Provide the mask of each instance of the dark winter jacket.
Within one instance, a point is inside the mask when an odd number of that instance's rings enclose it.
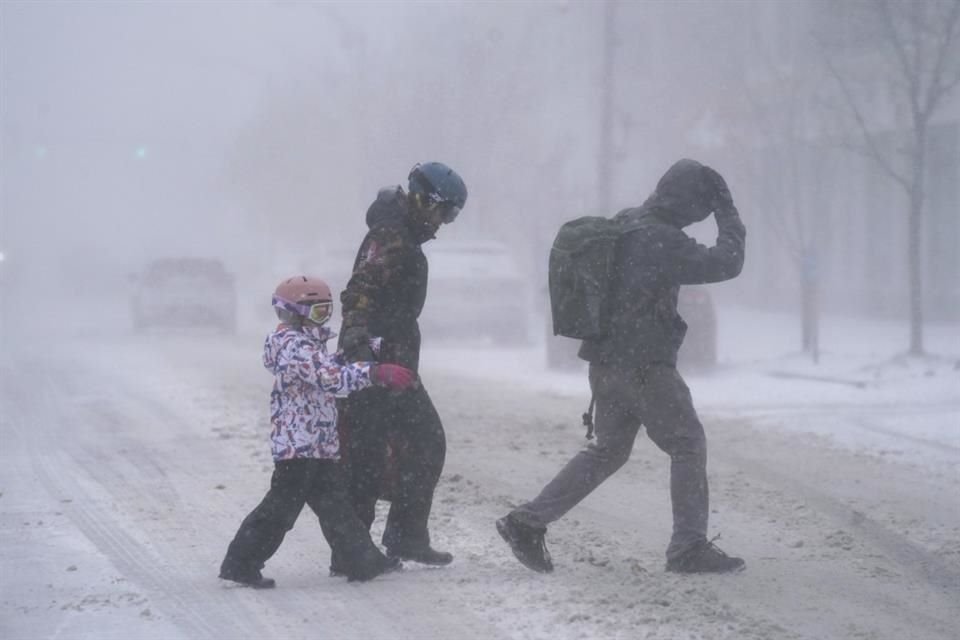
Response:
[[[677,354],[688,327],[677,311],[679,285],[711,283],[732,279],[740,273],[744,259],[745,229],[731,200],[719,206],[716,185],[705,174],[705,167],[692,160],[682,160],[674,165],[661,179],[655,191],[642,206],[620,212],[618,216],[642,221],[640,228],[624,236],[619,247],[617,276],[610,330],[605,338],[584,341],[579,354],[585,360],[629,367],[641,367],[653,363],[676,364]],[[719,232],[716,244],[708,249],[681,231],[686,225],[706,219],[714,209]]]
[[[397,363],[416,371],[418,367],[421,336],[418,321],[426,297],[428,274],[428,264],[420,245],[431,236],[411,218],[406,193],[398,186],[382,189],[367,211],[366,220],[369,230],[359,248],[350,280],[341,295],[343,321],[340,335],[345,334],[350,327],[365,327],[369,335],[383,337],[380,361]]]

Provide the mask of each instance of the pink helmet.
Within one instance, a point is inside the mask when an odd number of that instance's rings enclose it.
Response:
[[[310,320],[321,325],[331,317],[333,307],[332,294],[326,282],[318,278],[299,275],[284,280],[276,287],[272,300],[273,305],[281,321],[288,322],[294,321],[299,324],[297,318]]]
[[[327,283],[321,279],[302,275],[298,275],[284,280],[275,289],[274,296],[290,303],[309,305],[315,303],[332,301],[332,293]]]

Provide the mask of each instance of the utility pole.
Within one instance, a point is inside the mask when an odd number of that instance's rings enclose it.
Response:
[[[597,182],[599,215],[610,215],[613,165],[613,132],[615,79],[614,74],[614,64],[616,43],[615,26],[617,0],[607,0],[604,4],[601,71],[601,97],[600,132]]]

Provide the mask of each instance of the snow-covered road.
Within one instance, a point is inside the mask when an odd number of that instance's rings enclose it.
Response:
[[[307,510],[267,568],[279,588],[264,592],[226,586],[215,577],[223,552],[241,519],[263,495],[271,468],[266,440],[268,376],[259,366],[260,337],[162,335],[78,338],[61,344],[30,342],[3,352],[0,479],[0,636],[13,640],[40,638],[639,638],[684,639],[853,638],[926,640],[956,638],[960,593],[960,442],[956,440],[957,394],[915,398],[867,392],[853,401],[831,392],[813,398],[796,380],[737,370],[690,381],[710,442],[711,528],[723,548],[748,560],[748,571],[734,576],[684,577],[663,573],[663,553],[670,529],[667,458],[642,435],[628,464],[547,534],[557,571],[536,575],[517,564],[494,530],[493,521],[517,502],[531,497],[584,442],[579,419],[588,399],[581,374],[538,374],[528,352],[489,349],[438,349],[424,353],[424,377],[448,430],[448,460],[433,508],[432,531],[436,545],[456,553],[455,564],[438,570],[409,564],[404,571],[363,585],[327,577],[328,548]]]

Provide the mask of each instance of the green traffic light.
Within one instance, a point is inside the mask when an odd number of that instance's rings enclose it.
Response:
[[[145,147],[138,147],[135,151],[135,156],[139,159],[144,159],[147,155],[147,148]]]
[[[34,150],[34,154],[38,159],[42,159],[47,156],[48,149],[44,146],[37,146]]]

